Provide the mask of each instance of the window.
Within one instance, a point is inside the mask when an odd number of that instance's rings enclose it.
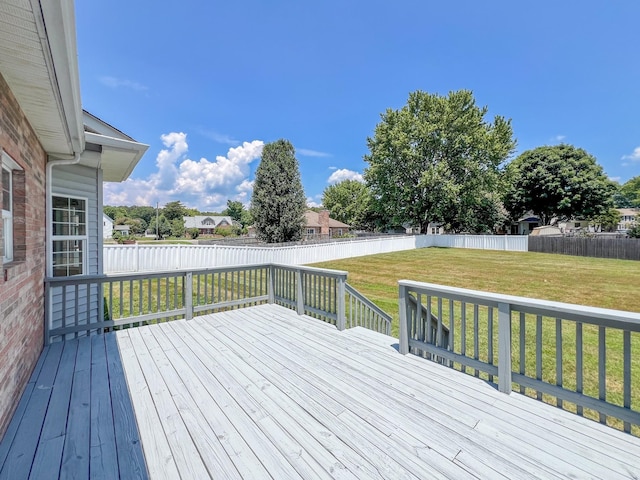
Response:
[[[315,235],[315,229],[313,228],[307,228],[307,235]]]
[[[12,173],[10,169],[5,166],[3,161],[2,168],[2,211],[3,233],[3,263],[10,262],[13,260],[13,211],[12,178]]]
[[[52,201],[53,210],[52,215],[52,261],[54,277],[63,276],[80,275],[85,273],[87,234],[87,220],[86,199],[75,198],[71,197],[53,196]]]
[[[1,170],[2,174],[1,178],[2,194],[2,219],[3,263],[7,263],[14,260],[14,235],[15,231],[14,227],[16,214],[15,207],[17,199],[15,194],[16,182],[16,176],[22,173],[22,168],[5,152],[1,151]]]

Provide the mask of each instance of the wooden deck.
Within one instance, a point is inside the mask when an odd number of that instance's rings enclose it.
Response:
[[[272,304],[59,343],[46,347],[0,448],[0,478],[188,478],[301,479],[324,478],[492,478],[637,478],[640,474],[640,439],[517,394],[505,395],[483,381],[414,356],[397,354],[397,339],[359,328],[339,332],[332,326]]]

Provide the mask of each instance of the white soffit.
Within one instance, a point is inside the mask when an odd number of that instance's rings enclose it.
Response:
[[[23,110],[46,152],[52,155],[69,155],[84,150],[84,143],[75,33],[75,20],[72,0],[35,0],[0,0],[0,72]]]
[[[83,111],[83,120],[85,127],[85,142],[101,146],[101,159],[100,166],[103,172],[103,181],[121,182],[125,180],[131,173],[148,148],[148,145],[137,142],[130,137],[114,127],[88,112]]]

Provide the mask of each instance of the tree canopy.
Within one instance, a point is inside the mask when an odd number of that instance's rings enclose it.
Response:
[[[178,219],[183,220],[183,216],[187,216],[187,208],[179,201],[173,201],[166,204],[163,209],[163,213],[168,221],[172,221]]]
[[[623,200],[624,204],[618,206],[625,208],[640,207],[640,175],[630,179],[619,188],[619,193]]]
[[[346,180],[329,186],[323,191],[322,202],[323,207],[329,210],[331,218],[347,224],[355,229],[366,230],[373,229],[370,193],[368,187],[361,182],[353,180]]]
[[[540,218],[542,225],[550,225],[553,219],[564,220],[574,218],[593,219],[606,213],[612,205],[612,198],[615,188],[593,156],[582,149],[566,144],[552,146],[545,146],[526,151],[507,166],[507,176],[509,184],[505,198],[505,206],[514,218],[531,211]]]
[[[497,189],[501,164],[509,157],[515,146],[510,121],[496,115],[491,123],[485,120],[488,108],[476,106],[472,91],[462,90],[444,96],[418,91],[411,93],[405,106],[398,110],[389,109],[381,115],[381,122],[376,126],[374,136],[367,140],[369,152],[364,158],[369,165],[365,172],[365,179],[371,190],[373,209],[392,225],[409,223],[425,233],[430,222],[442,222],[455,231],[469,231],[476,227],[469,222],[482,212],[484,205]]]
[[[257,167],[251,204],[251,213],[258,238],[269,243],[294,241],[302,238],[305,223],[304,214],[306,206],[306,201],[300,177],[298,162],[295,156],[295,149],[289,141],[282,139],[264,145],[260,163]]]

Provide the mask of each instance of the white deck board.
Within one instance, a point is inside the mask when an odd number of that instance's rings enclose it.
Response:
[[[272,304],[247,308],[68,341],[45,348],[0,447],[0,478],[148,478],[303,479],[542,478],[638,478],[640,471],[640,439],[516,393],[504,395],[487,382],[421,358],[397,353],[397,339],[358,327],[340,332],[334,326]]]

